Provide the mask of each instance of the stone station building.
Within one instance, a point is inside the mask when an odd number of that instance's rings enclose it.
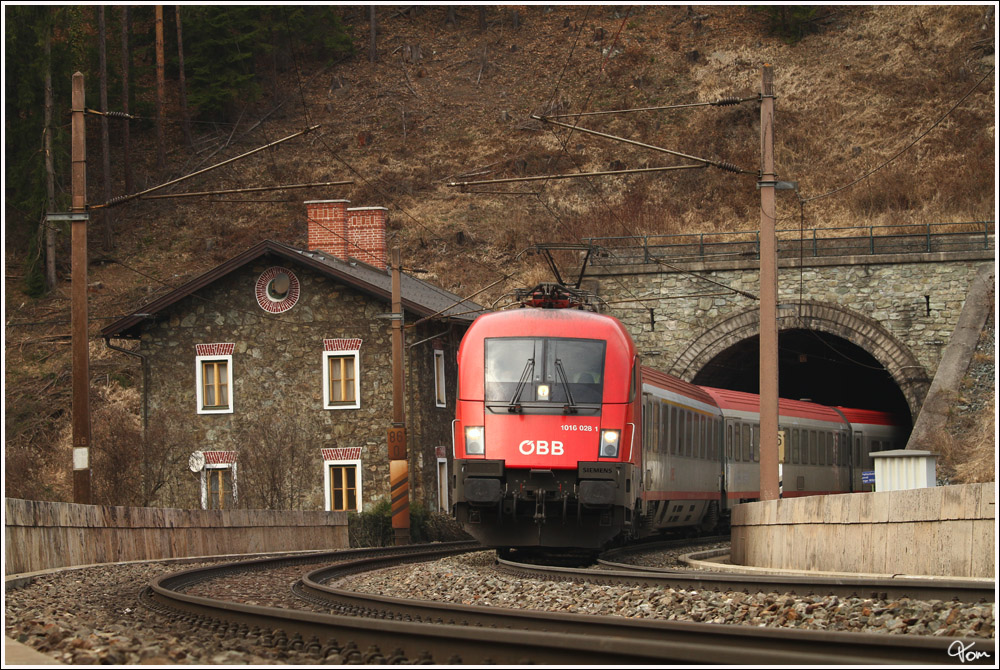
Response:
[[[392,426],[391,279],[387,266],[385,207],[349,208],[347,200],[307,201],[308,250],[265,240],[105,328],[102,334],[109,346],[142,358],[143,425],[146,432],[157,431],[173,438],[155,458],[170,464],[159,506],[212,508],[225,507],[362,510],[389,496],[387,429]],[[463,333],[483,308],[435,286],[402,273],[401,288],[405,327],[405,405],[411,496],[430,510],[447,510],[451,430],[457,385],[456,352]],[[127,352],[120,340],[137,341]]]

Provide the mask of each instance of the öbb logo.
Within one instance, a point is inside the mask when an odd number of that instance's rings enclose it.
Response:
[[[564,454],[564,446],[561,441],[531,440],[523,440],[519,446],[519,451],[524,455],[530,455],[534,454],[542,456],[547,455],[560,456]]]

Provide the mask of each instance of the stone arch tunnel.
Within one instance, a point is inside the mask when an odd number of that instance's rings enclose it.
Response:
[[[779,310],[779,392],[782,397],[809,400],[823,404],[849,406],[895,413],[904,422],[909,421],[919,408],[930,382],[923,368],[904,344],[878,322],[842,307],[811,301],[784,305]],[[698,384],[757,393],[759,381],[759,311],[751,308],[731,316],[694,339],[676,360],[672,373]]]

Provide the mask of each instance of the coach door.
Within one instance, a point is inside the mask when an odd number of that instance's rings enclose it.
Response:
[[[854,431],[853,436],[853,444],[851,464],[851,491],[863,491],[864,488],[861,482],[863,465],[863,458],[862,454],[863,448],[863,440],[864,436],[862,431]]]

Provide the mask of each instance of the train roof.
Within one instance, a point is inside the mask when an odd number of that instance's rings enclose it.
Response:
[[[888,426],[895,426],[901,423],[900,418],[891,413],[873,410],[842,407],[839,406],[835,408],[840,411],[851,424],[883,425]]]
[[[483,314],[476,319],[469,331],[480,337],[566,337],[607,339],[633,346],[627,330],[619,320],[611,316],[575,309],[550,309],[526,307]]]
[[[673,376],[643,365],[642,372],[644,382],[701,402],[712,407],[718,407],[718,403],[713,397],[700,387]]]
[[[779,398],[779,415],[787,417],[796,417],[829,422],[844,423],[844,419],[832,408],[811,402]],[[700,387],[714,399],[716,404],[723,410],[738,411],[760,414],[760,400],[759,395],[750,393],[709,387]]]

